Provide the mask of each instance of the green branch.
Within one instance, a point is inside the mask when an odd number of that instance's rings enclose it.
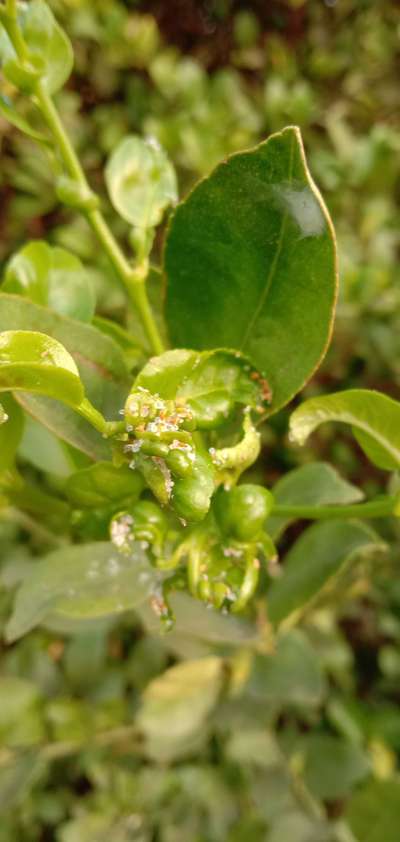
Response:
[[[164,347],[148,299],[142,267],[132,267],[125,256],[101,213],[97,208],[83,210],[83,212],[109,258],[118,276],[126,288],[131,299],[138,311],[145,329],[153,351],[157,354],[163,353]],[[61,158],[68,174],[84,194],[90,195],[91,191],[82,167],[52,99],[40,81],[36,86],[35,98],[43,117],[49,128],[56,143]]]
[[[84,197],[85,201],[81,202],[77,199],[75,206],[85,215],[137,310],[141,319],[152,349],[157,354],[162,353],[165,349],[149,303],[145,282],[148,272],[148,265],[146,260],[143,265],[131,266],[98,208],[99,204],[98,197],[92,192],[80,162],[53,101],[40,79],[33,87],[32,96],[42,115],[50,131],[66,173],[76,189],[76,194]],[[6,0],[6,5],[0,8],[0,20],[7,32],[22,65],[29,60],[29,52],[18,23],[16,0]]]

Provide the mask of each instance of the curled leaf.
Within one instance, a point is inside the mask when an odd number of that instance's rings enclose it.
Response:
[[[32,331],[6,331],[0,334],[0,391],[10,391],[21,390],[36,393],[57,399],[73,407],[79,406],[84,398],[84,391],[77,367],[71,356],[59,342],[44,334]]]

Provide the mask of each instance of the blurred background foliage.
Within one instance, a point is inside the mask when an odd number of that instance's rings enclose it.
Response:
[[[400,838],[400,595],[397,529],[385,523],[379,528],[394,548],[387,560],[364,559],[346,586],[346,596],[305,616],[300,628],[285,631],[275,652],[263,651],[236,621],[222,627],[217,616],[181,599],[179,631],[160,639],[147,614],[112,623],[62,627],[58,621],[0,652],[0,842],[236,842],[398,842]],[[92,183],[104,194],[102,170],[107,155],[128,131],[157,137],[177,165],[182,195],[227,154],[245,148],[291,122],[301,126],[311,169],[334,219],[339,245],[341,288],[334,339],[326,362],[305,393],[355,386],[378,388],[398,398],[400,383],[399,186],[400,162],[399,99],[400,6],[388,0],[280,0],[245,2],[233,0],[49,0],[73,42],[76,60],[74,75],[59,97],[60,109]],[[45,153],[1,119],[0,259],[3,263],[26,239],[44,237],[75,252],[90,269],[102,315],[120,318],[126,303],[84,222],[57,202]],[[344,433],[328,430],[316,436],[311,449],[296,453],[287,443],[286,413],[279,414],[265,433],[265,458],[257,477],[271,483],[287,470],[316,457],[330,461],[368,493],[382,490],[379,472],[372,470]],[[35,551],[35,541],[20,525],[1,524],[0,609],[2,620],[8,616],[13,590]],[[34,448],[40,468],[50,442],[35,440]],[[113,220],[118,235],[126,236],[124,225]],[[260,604],[259,628],[268,621]],[[222,655],[231,658],[228,676]]]

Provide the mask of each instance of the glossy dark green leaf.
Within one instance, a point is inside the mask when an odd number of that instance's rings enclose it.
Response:
[[[105,174],[109,195],[114,206],[121,216],[132,225],[142,228],[156,227],[161,221],[163,214],[167,207],[177,201],[177,187],[175,170],[157,141],[144,139],[137,136],[129,136],[124,138],[114,151],[107,165]]]
[[[0,332],[0,391],[27,391],[37,393],[60,400],[73,407],[79,407],[84,397],[84,391],[77,367],[71,356],[59,342],[51,337],[39,332],[18,330]]]
[[[127,501],[136,501],[143,487],[143,479],[139,473],[130,469],[126,464],[118,468],[109,462],[99,462],[94,465],[73,474],[69,479],[66,485],[66,492],[71,503],[77,507],[94,508],[118,504]]]
[[[149,684],[143,695],[143,704],[137,718],[137,724],[145,736],[147,753],[158,760],[172,760],[188,753],[196,746],[205,734],[205,726],[210,715],[218,700],[224,684],[224,661],[216,657],[209,657],[179,664],[169,669]]]
[[[302,609],[334,579],[342,569],[357,557],[369,555],[386,547],[382,540],[370,527],[356,521],[342,521],[338,520],[315,524],[304,532],[285,557],[282,575],[274,581],[267,595],[268,616],[274,624],[278,624],[298,610]]]
[[[290,435],[292,440],[302,445],[311,433],[323,423],[329,421],[336,421],[351,425],[356,439],[370,460],[379,467],[388,470],[397,470],[400,466],[400,403],[379,392],[357,389],[313,398],[302,404],[293,414],[290,421]]]
[[[40,623],[46,616],[55,612],[63,616],[80,619],[110,616],[131,609],[145,601],[157,583],[157,574],[148,561],[144,549],[138,544],[133,545],[132,553],[123,555],[117,552],[112,543],[99,543],[71,546],[57,550],[35,564],[17,592],[14,611],[6,629],[7,640],[16,640]]]
[[[95,299],[91,281],[80,260],[74,255],[62,248],[49,246],[46,242],[37,240],[29,243],[13,256],[7,265],[2,288],[4,292],[13,293],[25,296],[37,304],[49,307],[59,314],[85,322],[90,322],[94,314],[95,306]]]
[[[232,156],[196,187],[175,213],[168,233],[165,254],[165,267],[167,279],[167,320],[172,341],[175,345],[202,349],[220,346],[237,349],[245,353],[267,378],[272,388],[274,410],[285,404],[303,385],[321,361],[330,338],[337,283],[334,233],[327,212],[308,172],[299,130],[289,127],[252,150]]]
[[[297,505],[343,505],[360,502],[364,496],[362,491],[342,478],[339,474],[331,465],[321,462],[314,462],[299,467],[285,474],[272,489],[276,504]],[[272,515],[267,521],[267,530],[272,537],[277,539],[291,522],[291,519]]]
[[[145,388],[154,395],[158,394],[162,399],[175,399],[183,401],[191,410],[200,427],[215,426],[216,422],[225,420],[236,402],[248,406],[257,407],[262,401],[262,389],[252,377],[252,373],[257,374],[246,359],[233,352],[223,350],[201,353],[189,350],[177,349],[165,353],[157,357],[152,357],[136,379],[135,386]]]
[[[68,38],[55,19],[51,10],[43,0],[32,0],[28,3],[19,4],[19,22],[30,53],[39,62],[42,69],[41,77],[44,85],[49,93],[54,93],[62,87],[70,75],[73,65],[73,54],[71,45]],[[2,29],[0,41],[0,59],[4,66],[5,72],[10,79],[9,66],[15,66],[16,55],[7,34]]]
[[[1,398],[1,407],[4,412],[4,416],[0,422],[0,472],[7,470],[13,465],[16,453],[22,437],[24,428],[24,420],[22,411],[18,404],[14,399],[11,394],[3,394]]]
[[[119,410],[124,404],[131,382],[122,351],[112,339],[93,327],[59,315],[20,296],[3,293],[0,296],[0,330],[15,329],[27,330],[32,329],[42,331],[60,341],[74,358],[77,364],[87,397],[106,417],[117,418]],[[107,459],[110,455],[109,445],[88,423],[66,407],[48,399],[22,393],[18,393],[18,400],[30,414],[70,444],[84,452],[93,459]]]

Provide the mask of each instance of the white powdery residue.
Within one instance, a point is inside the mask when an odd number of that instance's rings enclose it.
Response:
[[[114,520],[111,525],[111,541],[118,549],[122,549],[128,546],[133,537],[132,533],[133,519],[131,515],[127,514],[117,519]]]
[[[153,461],[157,464],[163,476],[165,482],[165,486],[168,497],[171,496],[174,485],[174,481],[172,480],[172,476],[170,471],[165,462],[161,457],[153,457]]]
[[[239,559],[242,558],[243,554],[242,550],[236,548],[230,547],[224,547],[223,549],[223,553],[224,557],[229,558],[235,558]]]

